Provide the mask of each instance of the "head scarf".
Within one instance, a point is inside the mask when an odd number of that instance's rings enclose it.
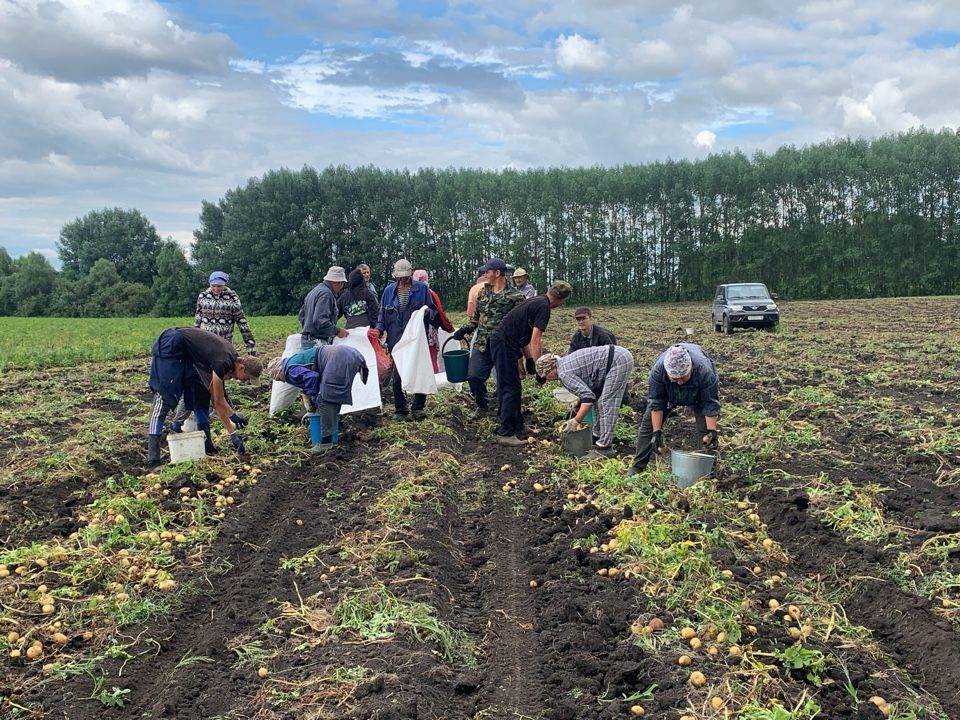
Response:
[[[546,377],[549,373],[551,371],[556,368],[560,358],[556,355],[552,353],[545,353],[536,360],[536,374],[542,377]]]
[[[685,376],[692,370],[692,361],[688,351],[682,345],[673,345],[666,353],[664,360],[664,368],[668,376],[671,380],[675,380]]]

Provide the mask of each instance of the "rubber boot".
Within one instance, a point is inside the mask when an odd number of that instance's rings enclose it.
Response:
[[[205,438],[205,454],[212,455],[218,454],[218,450],[212,440],[211,427],[209,423],[198,424],[198,429],[204,432]]]
[[[160,451],[161,435],[157,434],[150,434],[148,437],[148,453],[147,466],[150,472],[158,472],[162,467],[160,456]]]

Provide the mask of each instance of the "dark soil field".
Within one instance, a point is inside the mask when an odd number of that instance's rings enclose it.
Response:
[[[429,400],[426,422],[395,423],[390,413],[347,417],[339,449],[317,456],[297,413],[268,418],[269,385],[232,385],[232,397],[251,420],[244,459],[224,450],[202,462],[169,466],[159,475],[144,475],[147,359],[83,365],[65,370],[7,371],[0,383],[0,718],[173,719],[579,720],[639,717],[669,720],[960,719],[960,459],[960,372],[957,359],[959,298],[783,303],[779,330],[714,334],[706,304],[598,309],[598,320],[634,352],[633,407],[623,409],[612,459],[578,460],[561,453],[556,427],[567,415],[550,391],[525,380],[529,446],[515,450],[494,445],[492,420],[474,420],[468,393],[444,393]],[[651,361],[679,338],[700,343],[717,363],[721,378],[721,444],[715,476],[680,491],[662,458],[639,476],[625,480]],[[667,446],[699,449],[692,415],[681,415],[666,424]],[[563,353],[574,329],[569,307],[555,310],[546,345]]]

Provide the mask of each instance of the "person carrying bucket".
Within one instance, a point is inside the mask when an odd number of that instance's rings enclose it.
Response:
[[[703,450],[715,450],[718,446],[718,420],[720,409],[718,372],[713,361],[700,346],[692,343],[680,343],[669,348],[660,355],[650,368],[647,406],[638,431],[636,457],[626,476],[630,477],[645,470],[653,453],[658,452],[663,445],[662,436],[663,424],[674,408],[691,407],[695,413],[697,431],[702,437]]]
[[[352,404],[352,388],[355,376],[359,373],[364,384],[368,382],[369,370],[362,354],[354,348],[344,345],[319,345],[300,352],[288,358],[275,357],[266,366],[271,379],[291,384],[301,389],[319,422],[320,428],[315,449],[323,450],[332,447],[336,442],[340,408],[344,404]]]
[[[580,349],[563,357],[548,353],[540,356],[536,362],[537,377],[546,380],[559,380],[567,390],[579,400],[579,406],[574,416],[567,421],[564,432],[578,430],[590,412],[593,411],[593,454],[605,455],[611,452],[614,432],[624,392],[634,365],[634,361],[629,349],[614,345]]]
[[[503,260],[493,256],[482,268],[485,283],[477,298],[473,314],[468,319],[468,323],[460,328],[454,333],[453,338],[458,341],[464,339],[468,334],[475,333],[467,371],[467,380],[476,404],[475,418],[485,417],[489,411],[486,384],[493,368],[493,361],[488,342],[489,336],[499,325],[502,320],[515,306],[524,301],[524,297],[518,290],[507,283],[505,274],[507,266]]]

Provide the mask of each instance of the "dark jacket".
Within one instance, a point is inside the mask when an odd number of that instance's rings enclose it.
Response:
[[[674,407],[685,406],[693,407],[696,412],[711,417],[718,416],[720,411],[719,392],[719,377],[714,363],[697,344],[689,343],[680,343],[691,355],[692,365],[691,378],[681,386],[671,382],[664,368],[664,359],[667,351],[661,354],[651,367],[649,375],[649,384],[647,408],[653,410],[666,410]]]
[[[282,367],[285,381],[302,389],[312,398],[339,405],[352,404],[352,387],[355,375],[360,374],[362,382],[366,383],[368,378],[368,368],[362,354],[354,348],[340,344],[316,346],[300,352],[285,360]],[[295,372],[297,368],[306,368],[313,372],[306,375]]]
[[[401,312],[396,287],[396,282],[390,283],[383,292],[376,328],[381,334],[386,333],[388,349],[392,350],[401,337],[410,318],[415,311],[424,306],[428,308],[424,318],[425,328],[431,325],[435,327],[439,326],[439,315],[428,286],[422,282],[414,280],[406,307]]]
[[[379,304],[375,295],[364,281],[362,271],[355,270],[349,275],[347,288],[340,295],[337,300],[337,304],[340,314],[346,318],[346,329],[366,326],[373,327],[377,320],[379,312]]]
[[[336,336],[337,330],[336,323],[339,317],[336,295],[332,288],[325,281],[316,285],[307,295],[298,316],[303,334],[314,340],[318,339],[329,343]]]
[[[617,345],[617,340],[614,334],[608,330],[594,323],[590,336],[585,337],[578,329],[574,334],[571,340],[568,354],[585,348],[612,345]]]

